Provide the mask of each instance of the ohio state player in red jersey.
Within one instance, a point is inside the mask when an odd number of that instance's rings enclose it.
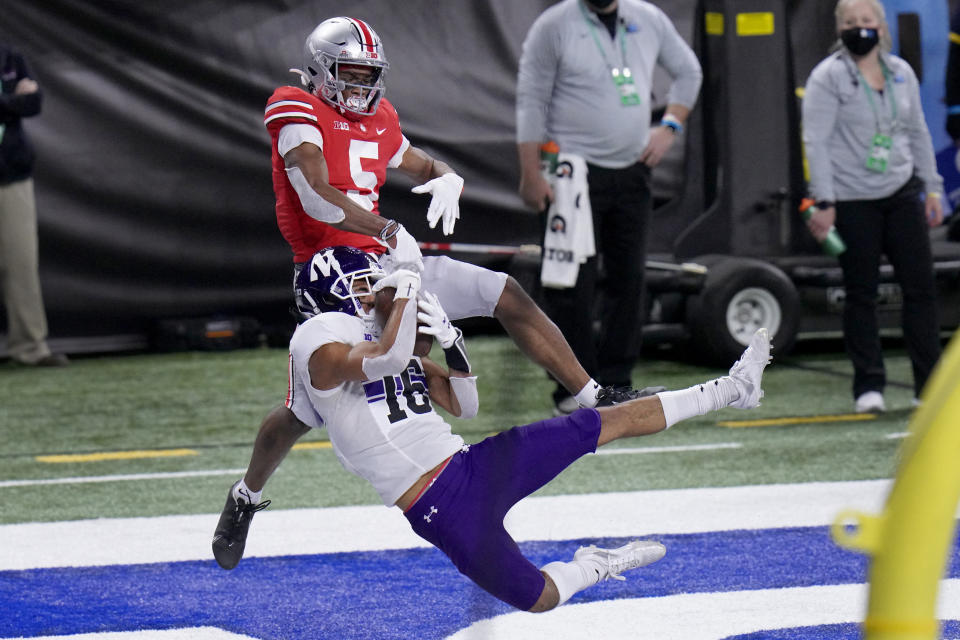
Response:
[[[385,181],[387,168],[399,168],[410,174],[412,162],[403,163],[405,153],[412,148],[402,133],[396,111],[388,101],[382,99],[376,112],[360,121],[348,118],[317,97],[301,89],[287,86],[276,90],[267,103],[264,120],[272,141],[273,184],[277,199],[276,211],[280,230],[293,249],[295,262],[307,262],[320,247],[347,245],[378,254],[385,249],[369,235],[338,229],[309,215],[287,173],[287,164],[309,164],[310,147],[285,149],[292,142],[310,143],[321,152],[327,171],[327,184],[350,198],[365,210],[379,214],[379,188]],[[355,67],[346,69],[341,65],[339,76],[352,80],[369,81],[371,70]],[[419,155],[413,149],[410,160],[419,159]],[[335,195],[330,191],[320,197]]]
[[[364,21],[344,17],[325,20],[306,39],[304,69],[290,69],[300,75],[306,88],[280,87],[268,101],[263,119],[271,137],[278,226],[294,252],[294,282],[301,267],[323,248],[345,244],[379,255],[386,270],[398,267],[420,271],[423,289],[437,296],[450,319],[478,316],[496,317],[526,355],[549,372],[586,407],[615,403],[663,390],[601,389],[580,365],[562,334],[512,277],[441,256],[422,257],[415,240],[396,221],[379,217],[379,192],[389,168],[395,168],[419,183],[412,191],[432,194],[427,216],[431,229],[442,220],[444,233],[450,235],[459,216],[459,198],[464,182],[447,164],[412,146],[402,133],[395,109],[384,98],[384,75],[389,66],[379,37]],[[214,556],[223,568],[232,569],[241,558],[250,520],[259,507],[261,489],[296,440],[309,430],[285,405],[274,409],[262,423],[245,476],[230,492],[213,541]]]

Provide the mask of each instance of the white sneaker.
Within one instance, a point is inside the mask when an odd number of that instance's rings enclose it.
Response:
[[[855,413],[876,413],[885,411],[885,405],[883,395],[877,391],[868,391],[857,397],[855,401]]]
[[[620,574],[628,570],[645,566],[653,563],[664,557],[666,550],[665,546],[658,542],[647,540],[636,540],[616,549],[602,549],[593,545],[579,548],[575,553],[574,560],[591,564],[597,572],[599,582],[607,579],[626,580]]]
[[[760,400],[764,394],[761,388],[761,379],[765,367],[771,360],[770,352],[772,347],[768,333],[766,328],[760,328],[755,333],[748,346],[739,359],[729,370],[729,376],[734,383],[740,394],[738,399],[728,406],[743,409],[750,409],[759,406]]]

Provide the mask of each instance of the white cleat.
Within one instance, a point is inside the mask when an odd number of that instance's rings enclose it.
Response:
[[[620,574],[625,571],[649,565],[663,558],[666,552],[665,546],[658,542],[647,540],[637,540],[615,549],[602,549],[593,545],[579,548],[575,553],[574,560],[591,564],[598,574],[598,582],[608,579],[625,580]]]
[[[760,328],[755,333],[746,349],[737,362],[729,369],[729,376],[734,383],[740,394],[737,400],[733,401],[729,406],[741,409],[750,409],[759,406],[760,400],[764,394],[761,388],[761,380],[764,369],[771,360],[770,352],[772,347],[768,333],[766,328]]]

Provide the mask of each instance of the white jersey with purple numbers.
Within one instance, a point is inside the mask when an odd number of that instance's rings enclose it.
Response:
[[[327,427],[333,449],[344,468],[370,482],[387,506],[392,505],[421,476],[461,448],[465,441],[452,433],[448,423],[434,411],[427,388],[421,360],[414,355],[402,373],[374,380],[345,382],[330,390],[318,390],[311,385],[308,364],[310,356],[324,344],[336,342],[352,346],[373,339],[360,318],[337,312],[319,314],[299,326],[290,341],[290,388],[286,404],[302,422],[314,428]]]

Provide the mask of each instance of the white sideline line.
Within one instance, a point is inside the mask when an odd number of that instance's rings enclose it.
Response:
[[[868,513],[879,513],[892,483],[888,480],[792,484],[527,497],[508,513],[505,526],[517,540],[561,540],[711,532],[716,531],[829,525],[841,510],[850,508]],[[12,524],[0,526],[0,571],[55,567],[88,566],[206,560],[212,562],[211,542],[220,512],[207,514]],[[265,496],[274,499],[274,508],[259,513],[249,535],[245,557],[265,557],[427,547],[428,543],[414,534],[400,510],[379,505],[279,510],[283,495]],[[221,493],[209,498],[219,508]]]
[[[897,433],[892,433],[885,435],[885,439],[902,439],[908,437],[910,434],[910,432],[895,432]]]
[[[174,472],[162,472],[138,474],[124,474],[100,476],[88,476],[45,479],[0,481],[0,488],[45,485],[95,483],[125,481],[133,481],[225,475],[242,475],[247,469],[235,469],[203,470]]]
[[[666,453],[692,451],[698,451],[724,449],[733,449],[742,448],[742,443],[717,443],[715,444],[691,445],[665,446],[661,447],[625,448],[598,449],[595,454],[600,455],[639,454],[656,453]]]

